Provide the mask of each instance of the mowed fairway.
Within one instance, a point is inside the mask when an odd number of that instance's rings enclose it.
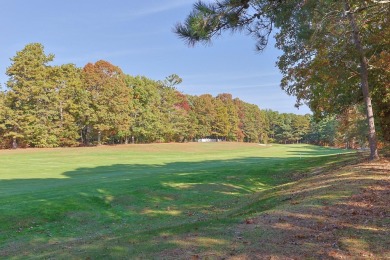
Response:
[[[262,194],[270,194],[274,188],[293,181],[291,177],[312,171],[322,166],[350,159],[352,155],[344,154],[345,150],[329,149],[306,145],[275,145],[267,147],[256,144],[228,143],[189,143],[185,144],[161,144],[114,146],[86,148],[7,150],[0,151],[0,258],[49,258],[62,259],[77,258],[84,259],[176,257],[173,253],[163,254],[181,248],[193,251],[194,255],[204,250],[222,251],[232,236],[229,226],[243,221],[249,216],[272,208],[279,201],[269,196],[264,200]],[[192,236],[191,243],[180,238]]]

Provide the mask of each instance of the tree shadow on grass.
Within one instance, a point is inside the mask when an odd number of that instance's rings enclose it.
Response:
[[[339,155],[347,153],[356,153],[356,150],[348,149],[332,148],[315,146],[307,145],[308,146],[304,146],[305,150],[290,150],[286,152],[290,155],[297,156],[302,156],[306,157],[311,156],[327,156],[337,154]]]
[[[230,252],[239,258],[262,259],[302,259],[306,258],[325,259],[386,259],[390,257],[390,251],[388,247],[390,234],[389,218],[390,214],[390,179],[390,162],[372,164],[361,164],[357,166],[348,166],[339,171],[334,171],[304,179],[294,184],[287,184],[279,195],[283,194],[288,196],[282,205],[264,214],[255,215],[250,221],[236,226],[242,239],[235,239],[232,247],[240,250]]]
[[[229,228],[241,221],[245,214],[269,210],[288,199],[288,193],[274,194],[269,189],[287,183],[290,179],[283,177],[286,173],[286,165],[280,162],[282,158],[259,158],[258,157],[228,160],[214,160],[198,162],[176,162],[162,165],[122,164],[89,168],[80,168],[74,171],[64,173],[65,179],[0,180],[2,199],[0,221],[1,225],[0,238],[4,245],[0,247],[0,257],[21,257],[32,254],[41,257],[57,257],[61,258],[74,257],[107,257],[111,258],[135,256],[147,257],[158,251],[173,259],[175,254],[188,254],[213,250],[220,256],[237,238],[236,230]],[[314,158],[309,162],[296,159],[288,161],[287,172],[299,171],[318,165]],[[270,161],[276,165],[270,169]],[[334,161],[335,157],[328,160]]]

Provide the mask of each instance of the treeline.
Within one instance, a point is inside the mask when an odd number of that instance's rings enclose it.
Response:
[[[120,68],[102,60],[95,63],[89,63],[83,68],[79,68],[72,64],[53,66],[48,65],[54,59],[54,55],[45,55],[43,45],[35,43],[28,45],[11,59],[12,63],[5,73],[9,76],[6,90],[0,93],[0,148],[23,147],[56,147],[107,144],[131,143],[172,142],[185,142],[207,137],[226,141],[257,142],[297,143],[302,142],[329,145],[341,145],[358,142],[360,132],[351,128],[350,116],[343,126],[341,118],[327,118],[317,124],[310,115],[281,114],[270,110],[260,110],[258,106],[247,103],[226,93],[220,94],[215,97],[208,94],[197,96],[186,95],[176,90],[175,85],[181,83],[180,76],[172,75],[161,81],[153,80],[143,76],[132,76],[124,74]],[[364,135],[361,143],[365,142]]]

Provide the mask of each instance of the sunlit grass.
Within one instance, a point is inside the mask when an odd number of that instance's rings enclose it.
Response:
[[[225,238],[221,230],[249,214],[271,208],[280,200],[272,195],[272,188],[291,182],[291,173],[304,174],[323,165],[346,160],[351,156],[339,156],[346,151],[305,145],[296,145],[264,147],[256,144],[222,143],[205,144],[199,143],[184,144],[158,144],[109,147],[0,151],[0,257],[20,257],[31,255],[44,258],[91,257],[148,257],[159,251],[193,242],[206,246],[219,246],[225,244]],[[194,237],[187,241],[175,242],[175,236],[193,232],[203,227],[208,227],[209,237]]]

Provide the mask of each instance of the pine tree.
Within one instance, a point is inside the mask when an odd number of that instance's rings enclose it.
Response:
[[[43,45],[36,43],[26,45],[23,50],[17,52],[15,57],[11,59],[12,65],[8,67],[6,73],[10,78],[7,84],[9,90],[10,106],[13,111],[12,116],[9,121],[12,126],[12,130],[7,134],[19,139],[25,145],[36,147],[54,147],[59,145],[59,141],[54,131],[53,125],[57,119],[57,113],[53,106],[53,102],[56,98],[55,87],[50,77],[51,68],[47,64],[54,59],[54,55],[45,55]]]
[[[370,160],[378,159],[373,107],[371,100],[371,92],[375,88],[379,88],[378,93],[385,91],[386,81],[381,84],[370,86],[370,61],[375,61],[380,54],[388,57],[388,45],[381,54],[376,45],[369,40],[376,36],[383,37],[389,30],[390,1],[374,1],[352,0],[333,1],[301,0],[282,1],[260,0],[226,0],[207,3],[198,1],[184,23],[176,26],[175,32],[191,46],[198,42],[209,43],[213,37],[219,35],[224,31],[236,31],[245,30],[257,40],[256,46],[259,51],[264,50],[268,43],[268,39],[274,27],[279,29],[276,34],[277,45],[284,53],[279,59],[278,65],[283,74],[282,86],[288,93],[296,96],[298,106],[305,102],[309,102],[310,107],[320,116],[324,116],[342,111],[346,106],[356,104],[363,100],[366,106],[366,116],[369,127]],[[378,101],[380,109],[382,103],[388,104],[387,99]],[[375,114],[383,115],[381,110]],[[385,109],[386,116],[389,109]],[[385,124],[384,129],[389,129]]]

